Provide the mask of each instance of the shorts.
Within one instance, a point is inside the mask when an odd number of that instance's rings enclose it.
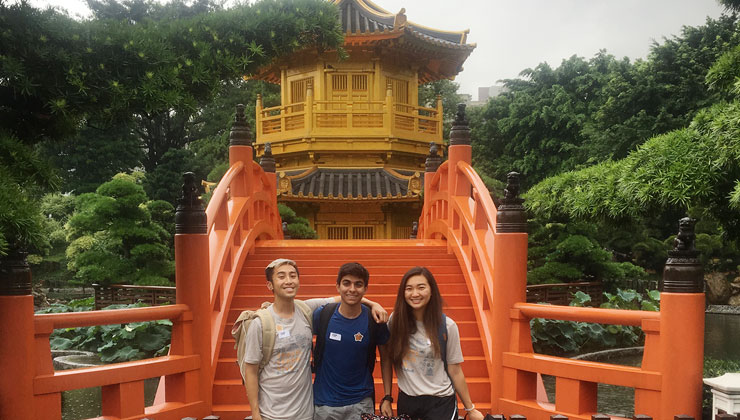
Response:
[[[331,420],[360,419],[361,414],[366,413],[375,413],[372,397],[368,397],[357,403],[345,406],[338,407],[326,406],[321,406],[315,405],[313,420]]]
[[[398,414],[406,414],[410,416],[412,420],[458,420],[457,398],[455,394],[449,396],[441,397],[428,395],[414,396],[410,396],[399,390],[397,409]]]

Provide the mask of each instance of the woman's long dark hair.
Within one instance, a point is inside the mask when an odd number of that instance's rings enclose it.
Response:
[[[390,338],[388,345],[391,360],[397,371],[401,368],[402,361],[409,349],[409,342],[411,335],[417,331],[413,310],[405,300],[405,289],[409,278],[420,274],[427,279],[431,292],[431,297],[424,311],[423,324],[433,349],[435,356],[440,356],[440,345],[437,332],[439,331],[442,315],[443,301],[437,283],[432,274],[427,268],[418,266],[412,268],[405,273],[400,283],[394,308],[392,320],[390,324]]]

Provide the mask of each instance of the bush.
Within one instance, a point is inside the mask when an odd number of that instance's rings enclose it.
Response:
[[[278,208],[281,219],[283,222],[287,222],[286,233],[293,239],[314,239],[318,238],[317,232],[311,227],[309,221],[305,218],[297,216],[294,210],[284,204],[279,203]]]

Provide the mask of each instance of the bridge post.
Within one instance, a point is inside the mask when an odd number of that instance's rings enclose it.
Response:
[[[438,147],[434,142],[430,142],[430,149],[425,161],[425,173],[422,181],[424,193],[424,208],[427,209],[430,202],[430,194],[429,186],[434,176],[442,162],[442,158],[438,154]]]
[[[491,309],[493,338],[492,349],[492,376],[497,379],[491,384],[491,396],[492,412],[500,412],[499,402],[501,398],[522,399],[537,399],[537,373],[503,368],[503,354],[508,351],[531,352],[532,348],[528,319],[512,310],[515,303],[526,302],[527,249],[526,214],[522,204],[524,200],[519,197],[519,174],[515,172],[508,173],[505,193],[497,209],[497,219],[493,250],[493,296]]]
[[[230,145],[229,150],[229,163],[231,167],[238,162],[242,162],[245,167],[245,180],[246,185],[234,184],[231,192],[232,196],[237,196],[242,197],[248,195],[249,190],[252,186],[252,180],[253,172],[252,168],[254,164],[253,160],[252,133],[246,121],[246,117],[244,111],[245,108],[243,104],[237,104],[235,119],[230,132],[229,141]]]
[[[470,164],[472,160],[472,149],[470,137],[470,131],[467,120],[465,116],[465,104],[459,103],[457,113],[450,132],[450,145],[448,149],[448,192],[451,198],[454,196],[470,196],[470,186],[465,177],[457,177],[457,162],[462,161]],[[452,227],[455,228],[454,223],[450,223]]]
[[[36,418],[34,399],[33,380],[36,373],[36,364],[34,346],[34,306],[31,283],[31,273],[23,252],[11,252],[0,260],[0,327],[2,331],[2,339],[0,339],[0,396],[0,419],[17,419]],[[61,417],[61,401],[57,400],[57,415]]]
[[[200,370],[167,377],[166,400],[185,401],[190,402],[203,401],[204,413],[194,413],[199,417],[210,413],[212,401],[212,384],[213,380],[212,365],[212,335],[211,328],[212,310],[210,286],[209,245],[207,230],[207,220],[193,172],[183,175],[183,191],[176,210],[175,225],[176,303],[189,305],[191,313],[178,320],[173,326],[171,354],[199,354],[201,359]]]
[[[674,249],[669,252],[659,289],[661,293],[660,348],[660,356],[662,368],[662,395],[659,414],[653,414],[653,418],[670,418],[677,414],[688,415],[695,418],[701,418],[702,385],[704,346],[705,296],[703,292],[703,269],[697,257],[699,253],[694,246],[696,237],[694,231],[696,220],[686,217],[679,220],[679,231],[674,242]]]

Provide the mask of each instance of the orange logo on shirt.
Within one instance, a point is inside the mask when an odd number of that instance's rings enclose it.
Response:
[[[361,342],[364,337],[360,332],[357,332],[354,336],[355,341],[357,342]]]

